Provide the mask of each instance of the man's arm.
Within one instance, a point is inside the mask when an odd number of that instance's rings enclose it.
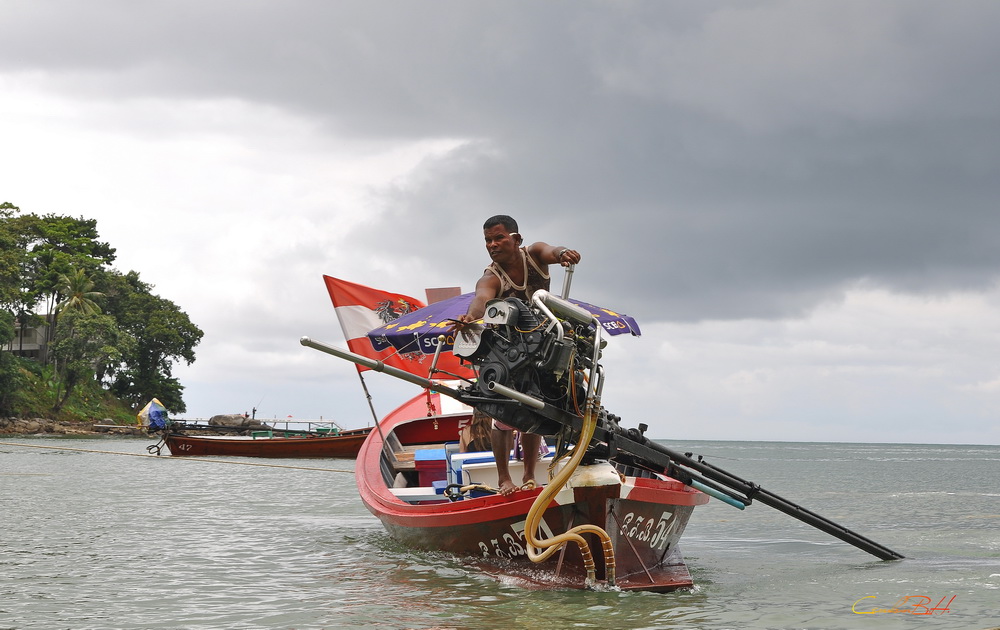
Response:
[[[499,277],[491,273],[485,273],[477,283],[475,295],[468,308],[467,313],[458,317],[455,329],[461,329],[461,324],[473,322],[481,318],[485,312],[485,308],[488,301],[498,296],[501,288]]]
[[[580,253],[576,250],[560,245],[552,245],[542,242],[535,242],[527,248],[528,253],[538,262],[544,264],[559,264],[567,268],[570,265],[579,263],[581,259]]]

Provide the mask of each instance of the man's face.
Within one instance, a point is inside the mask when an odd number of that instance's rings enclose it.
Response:
[[[484,234],[486,247],[490,256],[494,261],[501,262],[508,260],[515,254],[518,249],[520,241],[520,236],[516,233],[509,233],[505,227],[501,225],[494,225],[484,230]]]

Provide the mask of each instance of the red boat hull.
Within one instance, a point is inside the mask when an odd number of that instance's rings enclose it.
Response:
[[[169,434],[164,438],[172,456],[233,456],[275,458],[355,458],[371,429],[367,428],[342,432],[334,436],[317,436],[313,435],[301,436],[255,438],[240,436],[196,436],[181,434]]]
[[[382,431],[373,431],[359,452],[356,477],[362,500],[393,538],[416,548],[442,550],[470,557],[488,572],[532,584],[562,587],[584,587],[584,564],[577,545],[570,543],[553,557],[541,563],[532,563],[527,556],[524,527],[527,513],[541,490],[520,491],[509,497],[491,495],[452,502],[440,497],[427,496],[423,501],[404,502],[387,484],[383,437],[395,434],[404,447],[455,441],[459,415],[425,417],[426,397],[418,397],[390,414],[380,423]],[[666,591],[693,585],[676,546],[695,506],[706,503],[709,497],[672,479],[624,477],[605,463],[578,469],[578,473],[556,494],[544,513],[537,537],[544,539],[583,524],[597,524],[609,534],[615,554],[615,586],[627,590]],[[586,536],[597,564],[597,580],[607,579],[600,543],[596,536]]]

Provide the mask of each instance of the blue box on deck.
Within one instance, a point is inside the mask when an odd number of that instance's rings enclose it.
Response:
[[[468,481],[462,472],[462,467],[467,463],[494,462],[493,453],[489,451],[453,453],[450,459],[449,479],[453,483],[465,484]]]
[[[432,486],[434,481],[445,480],[447,477],[446,452],[444,448],[428,448],[417,450],[414,455],[414,463],[418,476],[420,486]]]

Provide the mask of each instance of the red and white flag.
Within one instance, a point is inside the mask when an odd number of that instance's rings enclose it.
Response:
[[[325,282],[350,351],[426,378],[434,356],[420,353],[410,353],[400,354],[393,346],[378,351],[367,336],[368,332],[385,324],[401,315],[425,307],[424,303],[409,296],[387,292],[324,275]],[[453,374],[468,375],[472,373],[469,367],[461,365],[459,359],[450,352],[440,354],[437,368]],[[371,369],[357,364],[358,372]]]

